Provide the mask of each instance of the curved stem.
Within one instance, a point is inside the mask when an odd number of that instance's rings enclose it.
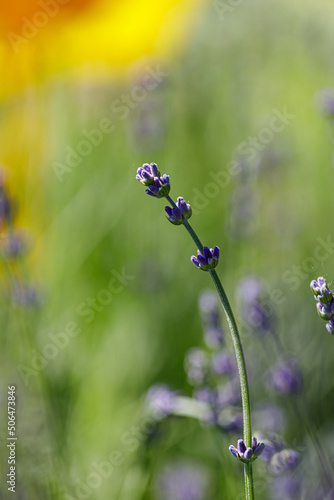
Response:
[[[228,300],[220,280],[215,270],[208,271],[209,272],[214,282],[223,306],[229,326],[231,332],[233,344],[237,360],[240,381],[242,401],[243,418],[244,436],[244,440],[247,447],[252,447],[251,411],[248,379],[245,360],[242,346],[235,319]]]
[[[214,283],[223,306],[224,310],[230,330],[237,361],[240,381],[242,401],[243,425],[244,441],[247,447],[252,447],[251,409],[248,379],[245,360],[240,337],[234,316],[226,294],[221,282],[215,270],[210,270],[209,273]],[[244,475],[246,500],[254,500],[254,492],[252,468],[251,462],[244,464]],[[203,250],[203,245],[188,221],[184,217],[183,224],[195,243],[201,253]],[[175,209],[176,205],[168,195],[167,199]]]

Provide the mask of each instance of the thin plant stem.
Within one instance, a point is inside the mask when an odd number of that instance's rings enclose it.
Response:
[[[251,410],[249,388],[246,364],[240,337],[235,319],[231,307],[224,289],[220,280],[215,270],[210,270],[209,273],[214,283],[221,301],[227,320],[230,330],[237,361],[240,381],[242,401],[243,425],[244,441],[247,447],[252,447]],[[244,475],[246,500],[254,500],[254,490],[252,468],[252,463],[244,463]],[[197,235],[189,223],[187,219],[183,218],[183,224],[186,229],[192,238],[198,249],[202,252],[204,247]],[[166,198],[173,207],[177,208],[173,200],[168,195]]]

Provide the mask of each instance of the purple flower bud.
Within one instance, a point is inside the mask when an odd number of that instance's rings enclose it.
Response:
[[[239,458],[239,453],[237,449],[232,445],[230,445],[229,450],[233,456],[236,456],[234,457]]]
[[[326,324],[326,328],[329,333],[333,335],[334,333],[334,318],[333,318]]]
[[[213,269],[217,266],[219,261],[220,251],[217,245],[214,249],[210,249],[207,247],[203,247],[203,254],[198,249],[198,253],[197,257],[193,256],[191,257],[191,261],[198,267],[203,270],[206,271]]]
[[[173,208],[169,207],[165,207],[165,209],[167,216],[168,220],[175,225],[179,225],[182,224],[184,219],[188,219],[190,218],[192,214],[192,210],[190,204],[187,204],[183,198],[182,197],[178,197],[176,205],[176,209],[174,206]]]
[[[161,177],[154,177],[154,179],[153,184],[149,185],[147,190],[146,188],[146,193],[151,196],[158,198],[166,197],[169,193],[170,189],[170,180],[168,175],[165,174]]]
[[[244,453],[244,458],[245,460],[249,460],[251,459],[253,455],[253,451],[252,448],[249,447]]]
[[[136,179],[140,181],[144,186],[154,185],[154,180],[156,177],[160,177],[160,172],[156,164],[154,163],[149,164],[145,163],[142,167],[140,167],[137,171]]]
[[[265,444],[263,443],[261,443],[257,445],[254,450],[254,454],[258,457],[261,455],[264,450],[265,446]]]
[[[240,454],[241,454],[245,452],[247,448],[245,444],[243,439],[239,439],[237,443],[237,447]]]
[[[321,318],[326,320],[330,320],[333,316],[334,312],[334,301],[333,301],[329,304],[324,304],[320,302],[317,302],[316,306],[317,306],[318,313]]]
[[[258,443],[257,442],[257,438],[253,436],[252,439],[252,448],[254,449],[256,448]]]
[[[176,204],[179,210],[183,216],[187,219],[189,219],[190,218],[192,214],[192,210],[190,204],[187,204],[183,198],[178,196]]]
[[[176,208],[172,208],[166,205],[165,210],[168,219],[172,224],[177,225],[181,225],[183,220],[181,212]]]
[[[312,280],[310,286],[316,300],[317,300],[323,304],[327,304],[331,302],[333,298],[332,292],[329,289],[326,281],[323,277],[319,277],[318,280]]]

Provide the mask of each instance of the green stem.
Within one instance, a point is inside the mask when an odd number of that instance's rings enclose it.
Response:
[[[215,270],[208,271],[209,272],[214,282],[223,306],[229,326],[231,332],[233,344],[237,360],[240,381],[242,401],[244,435],[244,441],[247,447],[252,447],[251,412],[248,380],[245,360],[240,337],[232,310],[220,280]]]
[[[249,464],[244,464],[244,472],[245,490],[246,500],[253,500],[254,498],[254,491],[253,478],[252,463],[247,463]]]
[[[230,330],[237,361],[240,381],[242,401],[243,425],[244,441],[247,447],[252,447],[251,411],[249,387],[245,360],[240,337],[234,316],[226,294],[221,282],[215,270],[210,270],[209,273],[214,283],[223,306],[224,310]],[[254,492],[252,468],[251,462],[244,464],[244,475],[246,500],[254,500]],[[183,224],[199,250],[203,252],[203,245],[188,221],[184,217]],[[168,202],[175,208],[176,206],[173,200],[167,195]]]

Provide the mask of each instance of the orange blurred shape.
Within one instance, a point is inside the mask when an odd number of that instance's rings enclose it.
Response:
[[[91,5],[98,2],[98,0],[5,0],[0,2],[0,30],[4,32],[19,30],[18,29],[22,26],[23,18],[31,19],[37,12],[42,11],[48,12],[48,9],[53,10],[61,8],[62,12],[74,15],[85,9]]]

